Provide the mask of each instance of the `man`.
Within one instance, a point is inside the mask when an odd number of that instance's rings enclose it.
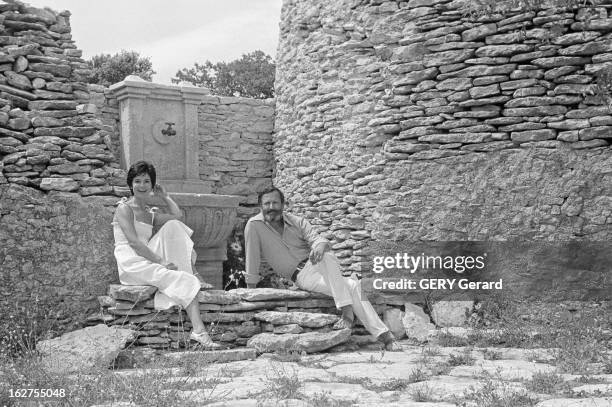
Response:
[[[330,251],[329,241],[319,236],[307,221],[297,216],[284,212],[284,195],[279,189],[272,187],[262,192],[259,196],[260,213],[248,220],[245,230],[246,262],[246,287],[253,288],[260,279],[259,268],[262,255],[278,275],[291,279],[300,289],[322,293],[332,296],[338,309],[342,310],[342,318],[334,325],[334,329],[343,329],[352,327],[356,315],[370,333],[385,345],[386,350],[398,352],[401,348],[390,331],[379,318],[371,304],[367,300],[362,301],[359,283],[351,279],[342,277],[337,259]]]

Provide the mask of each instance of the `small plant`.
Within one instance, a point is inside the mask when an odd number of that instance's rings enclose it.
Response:
[[[407,380],[408,383],[414,383],[419,382],[426,381],[429,377],[428,373],[421,367],[418,367],[412,371],[409,376]]]
[[[409,393],[411,399],[417,402],[422,402],[437,401],[433,397],[433,389],[427,384],[422,384],[415,387]]]
[[[484,359],[489,360],[498,360],[502,359],[502,354],[500,351],[496,351],[488,348],[483,351],[483,355]]]
[[[357,399],[349,400],[341,400],[331,397],[331,392],[324,392],[316,393],[305,399],[308,406],[315,407],[351,407],[357,403]]]
[[[472,386],[466,391],[462,397],[458,398],[455,402],[462,407],[474,403],[479,407],[531,407],[536,405],[537,400],[530,396],[524,391],[517,390],[510,384],[499,381],[495,381],[488,375],[482,387],[477,389]]]
[[[472,348],[467,348],[460,354],[449,354],[450,360],[449,358],[448,364],[451,366],[470,365],[474,365],[475,360],[472,355]]]
[[[559,374],[552,372],[546,372],[540,371],[534,373],[531,379],[525,382],[525,385],[528,390],[538,393],[551,394],[555,394],[562,390],[567,393],[570,389],[564,380]]]
[[[273,399],[277,401],[287,399],[298,399],[304,397],[300,390],[304,386],[295,370],[290,373],[281,365],[272,365],[272,374],[266,374],[266,380],[261,379],[264,383],[265,388],[259,395],[258,399]]]
[[[441,354],[441,352],[439,348],[437,347],[428,347],[430,346],[423,348],[422,355],[424,356],[431,357],[440,356]]]

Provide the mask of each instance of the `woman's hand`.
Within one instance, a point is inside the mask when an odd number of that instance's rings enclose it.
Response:
[[[168,193],[165,189],[161,184],[156,184],[153,188],[152,193],[153,191],[154,196],[156,196],[162,198],[166,198],[168,197]]]

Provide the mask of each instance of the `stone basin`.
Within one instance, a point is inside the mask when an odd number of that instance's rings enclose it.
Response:
[[[217,288],[222,288],[222,262],[227,259],[226,246],[226,241],[235,226],[236,214],[240,198],[236,196],[190,193],[171,193],[170,195],[183,211],[185,215],[184,223],[194,231],[192,238],[197,256],[196,268],[205,280]],[[165,207],[163,200],[156,198],[151,198],[149,204],[153,206]]]

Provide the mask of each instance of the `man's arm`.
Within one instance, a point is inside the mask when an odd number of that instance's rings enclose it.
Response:
[[[253,222],[247,222],[245,229],[245,248],[246,252],[245,267],[246,275],[245,277],[247,288],[254,288],[260,279],[259,270],[261,259],[261,251],[259,237],[252,223]]]
[[[311,249],[310,253],[309,258],[313,264],[317,264],[322,258],[324,253],[331,250],[331,247],[329,241],[318,234],[316,230],[312,227],[308,221],[300,217],[299,226],[302,232],[304,238],[308,243]]]

